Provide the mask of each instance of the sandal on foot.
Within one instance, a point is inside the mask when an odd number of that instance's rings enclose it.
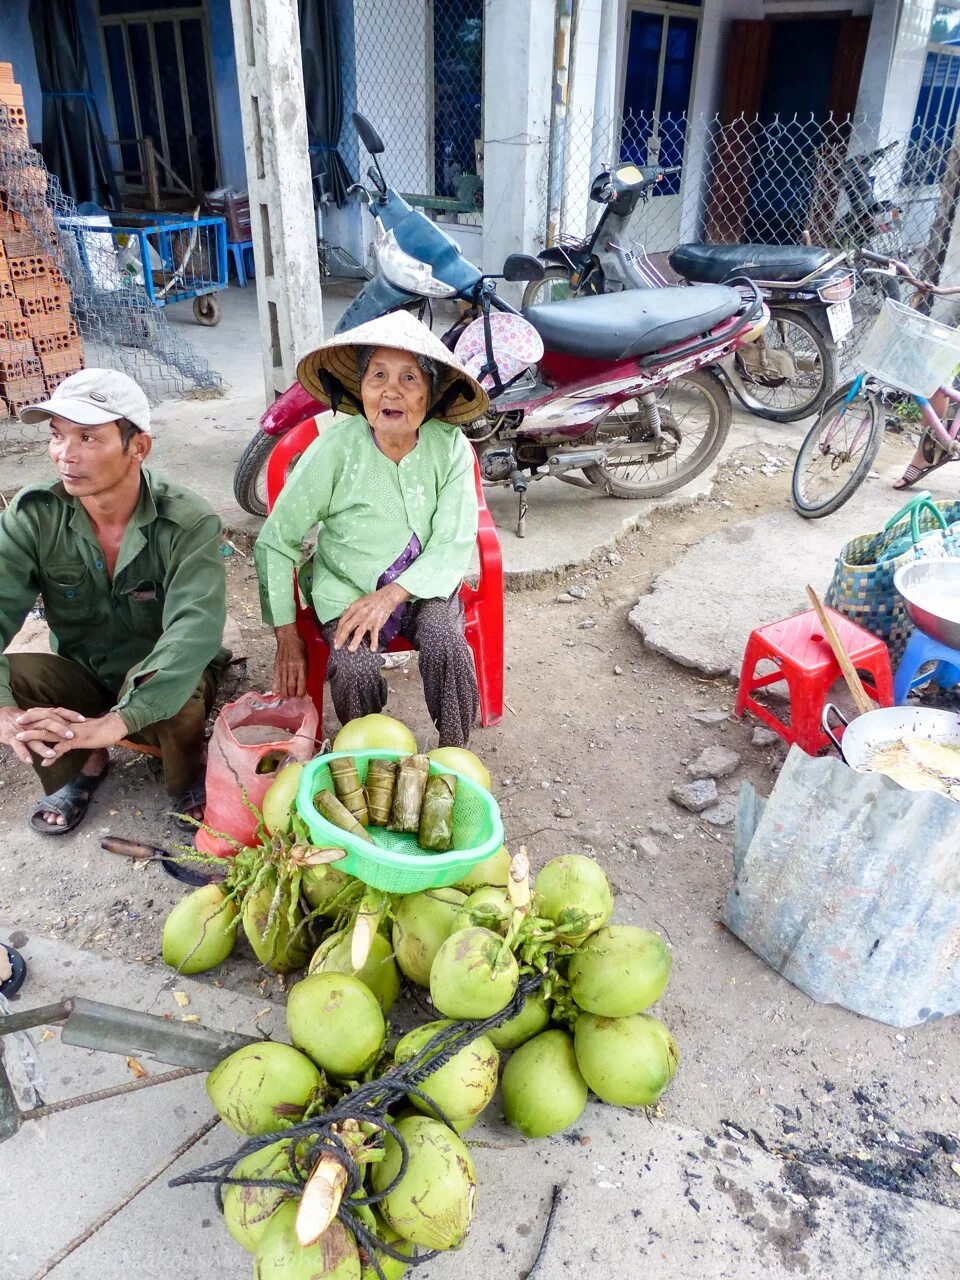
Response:
[[[0,980],[0,996],[10,998],[20,990],[26,977],[27,965],[21,954],[13,948],[4,944],[0,943],[0,947],[6,954],[10,971],[9,976]]]
[[[190,809],[198,808],[202,811],[205,807],[206,799],[204,782],[198,782],[171,797],[172,811],[175,826],[180,830],[189,834],[195,834],[202,819],[194,820],[185,816]]]
[[[108,772],[108,766],[98,775],[88,775],[81,772],[72,780],[56,792],[40,797],[30,818],[30,827],[42,834],[52,836],[62,836],[76,828],[85,816],[91,799]],[[64,825],[48,823],[43,815],[52,813],[64,817]]]
[[[926,465],[920,466],[914,463],[909,464],[902,477],[892,485],[895,490],[905,490],[913,487],[916,483],[952,460],[952,455],[928,437],[925,436],[920,448]]]

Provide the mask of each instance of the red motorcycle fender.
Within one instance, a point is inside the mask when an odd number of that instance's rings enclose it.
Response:
[[[281,436],[306,419],[327,411],[327,407],[310,395],[299,383],[295,382],[272,403],[267,407],[259,422],[260,429],[267,435]]]

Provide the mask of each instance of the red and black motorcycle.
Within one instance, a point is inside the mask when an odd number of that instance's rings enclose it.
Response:
[[[681,487],[703,471],[717,455],[729,430],[731,407],[727,388],[710,367],[758,336],[768,316],[757,286],[747,280],[729,285],[660,288],[545,303],[520,313],[496,293],[496,281],[465,259],[457,243],[386,184],[377,158],[385,148],[377,133],[362,116],[353,117],[359,133],[374,162],[367,174],[370,187],[361,189],[377,222],[378,275],[366,284],[336,327],[339,333],[384,313],[441,298],[465,300],[470,307],[443,339],[453,349],[471,324],[483,334],[475,372],[490,390],[491,404],[485,417],[462,428],[475,447],[484,481],[512,486],[520,496],[519,534],[523,532],[524,494],[530,481],[548,476],[621,498],[656,497]],[[261,477],[275,438],[320,408],[295,385],[265,412],[258,435],[245,451],[235,478],[235,495],[246,511],[263,512]],[[542,356],[516,371],[516,347],[504,346],[499,316],[521,316],[542,341]],[[544,265],[529,255],[511,255],[501,277],[515,282],[539,278]]]

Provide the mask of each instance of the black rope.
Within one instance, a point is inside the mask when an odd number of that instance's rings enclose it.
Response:
[[[385,1278],[375,1259],[376,1251],[415,1267],[435,1257],[436,1252],[409,1255],[401,1253],[372,1233],[353,1211],[353,1207],[377,1205],[395,1189],[407,1171],[410,1153],[396,1126],[385,1116],[400,1099],[415,1097],[428,1104],[437,1117],[452,1130],[451,1120],[418,1086],[480,1036],[519,1015],[528,996],[541,988],[547,974],[537,973],[520,979],[514,997],[503,1009],[485,1019],[460,1021],[437,1031],[416,1055],[377,1078],[359,1085],[327,1111],[283,1130],[251,1137],[234,1153],[169,1180],[170,1187],[213,1183],[218,1207],[222,1214],[224,1186],[245,1186],[281,1189],[290,1194],[299,1194],[322,1155],[334,1158],[344,1169],[347,1180],[337,1217],[360,1242],[380,1280]],[[338,1130],[347,1121],[375,1125],[398,1144],[401,1165],[394,1179],[384,1189],[367,1196],[359,1196],[364,1177]],[[290,1179],[232,1178],[229,1173],[239,1161],[280,1140],[290,1141],[288,1157]],[[541,1249],[545,1248],[560,1188],[555,1188],[554,1201]]]
[[[551,1202],[546,1222],[538,1251],[530,1270],[526,1273],[525,1280],[532,1280],[543,1259],[553,1227],[556,1214],[564,1187],[560,1184],[554,1184]]]

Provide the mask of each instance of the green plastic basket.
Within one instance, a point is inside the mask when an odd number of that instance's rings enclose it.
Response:
[[[390,893],[404,894],[456,884],[476,864],[495,854],[503,843],[503,827],[499,808],[493,796],[469,777],[431,760],[430,772],[453,774],[457,779],[452,828],[453,848],[444,854],[421,850],[414,835],[391,832],[375,825],[367,828],[374,844],[362,840],[326,821],[317,811],[312,799],[320,790],[334,790],[329,767],[329,760],[352,756],[364,783],[369,761],[375,758],[402,760],[407,753],[384,750],[341,752],[316,757],[304,766],[295,804],[316,848],[343,847],[346,856],[332,865],[373,887]]]

